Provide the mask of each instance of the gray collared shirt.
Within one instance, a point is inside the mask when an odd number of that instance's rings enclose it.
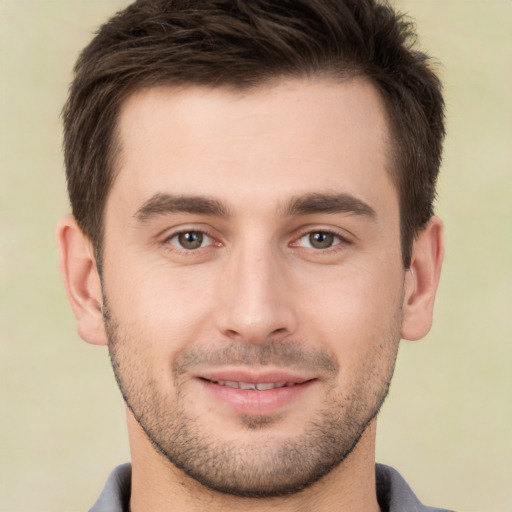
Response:
[[[422,505],[409,486],[397,471],[388,466],[377,464],[376,469],[377,495],[382,512],[450,512],[445,509],[434,508]],[[100,496],[89,512],[128,512],[131,489],[131,464],[127,463],[116,467],[110,475]]]

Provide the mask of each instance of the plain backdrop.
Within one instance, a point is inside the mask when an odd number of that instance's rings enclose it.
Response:
[[[423,502],[463,511],[512,512],[512,4],[510,0],[402,0],[395,4],[418,20],[419,44],[441,62],[448,110],[448,132],[437,209],[446,222],[447,253],[432,333],[422,342],[402,344],[391,393],[379,420],[378,460],[399,468]],[[0,481],[0,511],[84,511],[94,502],[111,468],[129,458],[123,405],[112,375],[105,347],[88,346],[79,339],[58,273],[54,229],[57,219],[68,212],[62,163],[60,115],[75,58],[100,23],[128,2],[117,0],[0,0]]]

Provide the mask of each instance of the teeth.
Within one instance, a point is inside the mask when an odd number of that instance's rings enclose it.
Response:
[[[261,391],[275,389],[275,388],[290,387],[296,385],[293,383],[282,382],[272,383],[251,383],[231,381],[214,381],[217,385],[225,386],[237,389],[248,390],[259,390]]]
[[[256,389],[256,385],[257,384],[240,382],[239,384],[239,388],[243,390],[254,390]]]
[[[257,390],[269,390],[274,388],[275,387],[274,383],[260,383],[255,386]]]

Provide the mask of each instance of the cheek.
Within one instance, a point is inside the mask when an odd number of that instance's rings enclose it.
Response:
[[[304,301],[305,306],[301,314],[306,339],[313,343],[322,343],[326,349],[335,355],[341,367],[338,382],[338,389],[353,390],[367,388],[366,380],[372,379],[376,382],[386,381],[392,371],[400,336],[402,290],[403,286],[403,273],[400,267],[388,265],[386,272],[379,271],[378,267],[358,267],[349,272],[341,270],[321,283],[317,281],[315,285],[315,300]]]
[[[178,350],[197,336],[211,308],[213,301],[211,294],[213,287],[211,272],[197,268],[170,268],[169,263],[139,263],[136,258],[130,259],[126,259],[106,272],[105,286],[110,308],[117,321],[130,336],[142,337],[145,345],[151,345],[154,350],[165,352]]]
[[[358,265],[351,268],[341,268],[324,276],[317,276],[309,282],[296,290],[295,295],[303,295],[301,316],[316,324],[323,326],[326,332],[343,340],[357,344],[364,338],[370,339],[395,321],[396,311],[400,308],[403,291],[403,271],[395,265],[389,264],[383,267],[374,264],[370,265]]]

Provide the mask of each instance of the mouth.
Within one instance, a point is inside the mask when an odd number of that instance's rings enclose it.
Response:
[[[302,384],[304,382],[252,382],[230,381],[218,380],[202,379],[220,386],[225,386],[231,388],[244,390],[257,391],[265,391],[274,389],[287,387],[291,387]]]
[[[217,372],[207,375],[198,376],[198,380],[202,385],[207,394],[209,403],[212,400],[224,409],[225,407],[236,414],[253,415],[265,415],[290,410],[290,407],[299,407],[316,386],[318,379],[314,378],[301,377],[281,372],[261,374],[254,374],[243,372],[230,371],[228,372]]]

